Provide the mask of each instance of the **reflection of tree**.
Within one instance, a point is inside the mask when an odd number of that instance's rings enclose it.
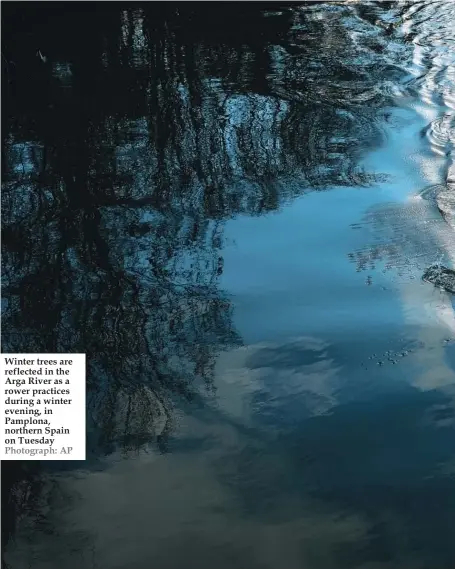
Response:
[[[232,329],[230,304],[216,286],[222,271],[223,221],[239,213],[258,214],[278,208],[282,202],[307,189],[344,184],[368,184],[376,177],[359,169],[357,148],[378,142],[380,133],[368,108],[381,102],[378,74],[383,68],[366,67],[346,28],[357,21],[350,8],[333,9],[322,23],[309,7],[286,9],[277,20],[257,17],[256,8],[245,8],[246,23],[235,36],[187,25],[201,17],[194,6],[142,10],[136,7],[89,14],[81,10],[41,14],[33,11],[19,23],[12,7],[7,14],[21,38],[19,42],[5,29],[6,58],[15,62],[8,84],[3,145],[3,351],[26,352],[87,352],[90,427],[103,449],[140,444],[157,434],[163,442],[172,425],[172,402],[174,395],[190,398],[199,384],[211,385],[215,358],[220,348],[239,341]],[[31,59],[38,47],[49,60]],[[251,25],[260,25],[261,34],[251,34]],[[84,30],[84,45],[74,30]],[[367,54],[375,62],[374,49]]]
[[[378,142],[381,133],[375,124],[372,106],[377,106],[387,98],[386,88],[381,92],[385,65],[379,66],[373,48],[366,53],[349,39],[349,27],[340,23],[344,12],[335,12],[322,23],[313,17],[311,10],[296,9],[287,32],[292,42],[283,47],[283,42],[245,45],[242,38],[223,44],[199,40],[196,31],[192,46],[178,18],[159,28],[151,15],[132,11],[123,15],[123,24],[127,31],[109,52],[125,51],[141,53],[133,61],[142,86],[135,109],[146,103],[150,146],[148,178],[154,190],[150,200],[162,208],[184,191],[186,196],[199,196],[191,202],[205,206],[205,211],[212,217],[228,216],[240,212],[253,213],[275,208],[284,194],[301,192],[303,186],[322,187],[339,184],[369,184],[375,177],[362,171],[357,164],[358,148]],[[330,30],[331,37],[317,54],[308,47],[307,35],[327,37]],[[153,72],[147,79],[143,64],[144,45],[148,45]],[[106,84],[119,84],[116,68],[114,75]]]
[[[6,146],[9,172],[4,191],[5,270],[10,304],[5,319],[12,324],[6,341],[17,350],[25,348],[83,350],[108,374],[121,375],[127,383],[153,370],[153,382],[167,387],[170,380],[182,392],[188,391],[191,364],[201,375],[211,360],[209,336],[232,337],[219,326],[228,319],[228,305],[216,295],[216,278],[222,267],[220,222],[215,221],[240,212],[256,213],[277,207],[284,197],[308,187],[368,181],[371,177],[357,170],[354,145],[376,136],[369,111],[358,107],[378,94],[371,88],[377,78],[364,73],[353,76],[359,50],[349,37],[349,26],[339,20],[347,14],[339,6],[321,22],[310,8],[290,10],[287,20],[288,42],[239,44],[232,40],[224,45],[200,40],[196,29],[192,46],[179,23],[183,16],[173,9],[164,18],[138,8],[119,10],[103,28],[88,27],[85,51],[67,45],[64,63],[51,50],[49,67],[41,70],[47,90],[32,104],[25,99],[20,110],[35,125],[33,142],[13,127]],[[322,50],[316,54],[309,48],[308,37],[325,39]],[[166,350],[187,363],[178,372]],[[253,91],[257,76],[266,76],[258,93]],[[141,359],[133,365],[128,356],[141,353]],[[128,362],[129,370],[120,369],[118,360]],[[48,108],[38,115],[38,106]]]

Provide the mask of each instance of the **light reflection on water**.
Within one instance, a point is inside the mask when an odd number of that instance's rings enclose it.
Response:
[[[455,412],[454,317],[451,297],[421,281],[422,270],[437,260],[453,265],[455,239],[431,201],[415,198],[427,185],[446,184],[451,157],[453,30],[448,29],[454,6],[447,2],[341,3],[300,5],[263,15],[258,8],[218,17],[210,12],[211,26],[201,23],[195,8],[178,8],[159,16],[150,8],[111,9],[89,24],[83,49],[70,34],[67,39],[34,30],[34,38],[53,65],[29,61],[26,23],[23,43],[9,54],[17,69],[10,82],[17,96],[8,113],[3,201],[4,250],[4,351],[86,351],[89,357],[88,386],[89,461],[85,464],[56,465],[41,473],[42,487],[34,491],[30,515],[23,516],[5,556],[11,568],[110,569],[196,567],[451,569],[455,562],[451,530],[455,520]],[[35,99],[22,89],[31,79],[36,87]],[[56,15],[60,27],[79,16]]]

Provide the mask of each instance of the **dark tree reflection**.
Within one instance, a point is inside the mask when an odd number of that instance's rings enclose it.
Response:
[[[240,341],[231,322],[232,307],[217,283],[223,270],[223,223],[240,212],[255,215],[277,209],[285,201],[308,190],[323,189],[339,185],[370,185],[378,176],[359,167],[360,150],[382,142],[377,110],[388,101],[387,78],[397,73],[395,62],[375,55],[385,49],[386,34],[349,6],[329,5],[323,21],[311,5],[287,7],[281,4],[275,16],[248,2],[234,14],[228,6],[197,8],[195,4],[102,7],[96,3],[34,6],[31,2],[25,9],[10,5],[4,9],[3,52],[2,228],[3,242],[3,350],[13,352],[86,352],[90,451],[95,454],[121,447],[128,449],[157,438],[163,449],[172,425],[172,409],[176,396],[190,399],[200,386],[212,387],[214,363],[220,350]],[[369,43],[360,47],[347,30],[351,24],[365,27]],[[22,476],[11,471],[11,482]]]

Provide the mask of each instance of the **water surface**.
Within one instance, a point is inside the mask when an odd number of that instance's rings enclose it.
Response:
[[[420,279],[424,270],[436,261],[454,267],[454,232],[429,197],[440,188],[452,189],[455,97],[454,3],[427,0],[412,2],[327,2],[292,4],[233,3],[201,8],[194,3],[133,5],[85,3],[4,8],[3,247],[3,350],[14,352],[87,352],[88,457],[86,463],[3,464],[4,555],[10,569],[169,569],[173,568],[326,569],[452,569],[455,565],[455,323],[452,297]]]

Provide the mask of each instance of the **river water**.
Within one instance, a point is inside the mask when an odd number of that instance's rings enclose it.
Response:
[[[257,3],[128,5],[87,3],[4,9],[3,214],[3,350],[13,352],[87,352],[87,462],[4,464],[2,485],[5,562],[12,569],[229,569],[454,569],[455,560],[455,322],[452,296],[421,280],[424,270],[435,262],[454,267],[455,241],[451,220],[442,218],[434,198],[441,191],[454,191],[453,143],[455,139],[455,2],[426,0],[410,2]]]

